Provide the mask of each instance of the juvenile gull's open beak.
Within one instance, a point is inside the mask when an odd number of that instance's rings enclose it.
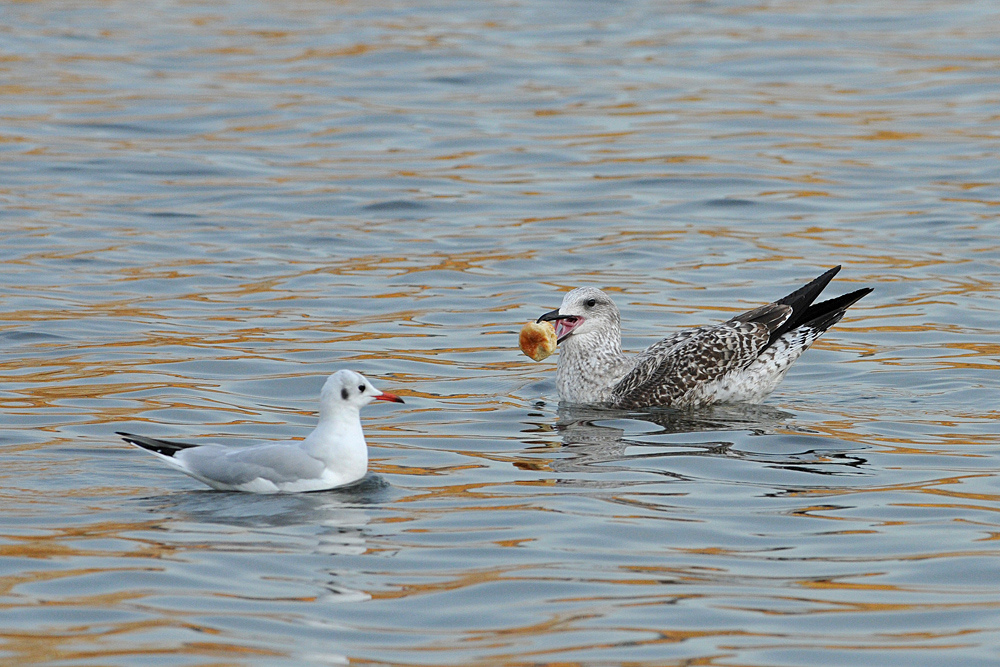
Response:
[[[556,321],[561,318],[558,307],[557,309],[548,312],[540,316],[535,322],[538,323],[545,321]]]
[[[537,319],[536,322],[550,321],[554,322],[554,326],[557,339],[557,344],[563,342],[579,325],[583,323],[584,318],[576,316],[560,315],[559,308],[544,314]]]

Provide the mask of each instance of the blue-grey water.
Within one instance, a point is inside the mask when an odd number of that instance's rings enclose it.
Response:
[[[0,664],[61,666],[311,665],[652,666],[994,665],[1000,662],[1000,10],[993,0],[596,1],[88,2],[0,3]],[[626,348],[635,351],[681,327],[706,323],[779,297],[836,263],[845,266],[829,293],[876,288],[801,360],[765,404],[659,416],[559,408],[552,358],[535,364],[517,351],[517,331],[581,283],[608,287],[623,312]],[[213,492],[117,439],[115,430],[239,445],[306,435],[324,377],[341,366],[357,369],[407,402],[365,409],[371,472],[358,487],[294,497]]]

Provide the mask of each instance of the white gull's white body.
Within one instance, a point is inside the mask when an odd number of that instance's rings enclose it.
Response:
[[[195,445],[119,433],[127,442],[149,451],[168,464],[216,489],[264,494],[305,492],[329,489],[350,484],[362,478],[367,472],[368,454],[360,419],[360,408],[376,400],[403,402],[397,396],[377,389],[360,374],[349,370],[342,370],[330,376],[321,390],[319,423],[303,441],[271,443],[239,448],[215,444]]]
[[[791,364],[826,330],[841,319],[847,308],[872,290],[868,287],[818,304],[812,303],[841,267],[836,267],[784,298],[741,314],[726,322],[685,330],[658,342],[636,355],[626,355],[621,348],[620,314],[616,306],[604,291],[590,287],[576,288],[565,295],[561,307],[538,318],[554,322],[560,350],[557,369],[557,387],[561,401],[577,404],[603,404],[625,409],[664,406],[689,409],[724,402],[760,402],[779,385]]]

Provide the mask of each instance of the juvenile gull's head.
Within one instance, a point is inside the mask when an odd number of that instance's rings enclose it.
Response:
[[[590,334],[597,334],[602,337],[609,335],[617,335],[620,331],[620,313],[609,296],[599,289],[592,287],[580,287],[569,292],[565,295],[560,307],[541,316],[538,321],[552,321],[556,330],[557,342],[562,343],[570,337],[586,337]]]

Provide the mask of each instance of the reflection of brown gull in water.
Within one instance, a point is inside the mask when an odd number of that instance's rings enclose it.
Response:
[[[748,430],[755,433],[762,433],[770,430],[793,415],[783,410],[755,404],[726,404],[693,412],[669,410],[630,410],[572,405],[560,405],[556,428],[562,432],[564,444],[598,444],[603,438],[594,431],[603,432],[609,430],[609,426],[597,425],[594,422],[624,419],[644,422],[657,426],[657,430],[649,431],[646,435],[678,434],[717,431]]]
[[[693,408],[728,402],[759,403],[777,387],[789,368],[817,338],[842,318],[846,309],[873,290],[867,287],[820,303],[813,303],[839,270],[839,265],[783,298],[737,316],[725,322],[681,331],[632,356],[622,353],[619,310],[607,294],[593,287],[580,287],[567,293],[558,309],[540,316],[538,322],[553,321],[560,352],[557,373],[557,387],[561,401],[577,404],[600,404],[629,409],[662,406]]]
[[[787,412],[766,406],[748,404],[718,405],[694,413],[668,410],[633,411],[581,406],[560,406],[555,427],[562,435],[562,452],[568,456],[551,461],[548,468],[562,472],[624,471],[632,469],[628,462],[669,457],[719,457],[754,461],[790,470],[826,475],[841,474],[864,464],[865,460],[853,453],[817,451],[812,440],[802,440],[804,447],[793,452],[771,453],[736,448],[734,440],[655,441],[650,439],[661,436],[718,432],[720,434],[738,432],[756,436],[770,434],[794,415]],[[627,438],[625,426],[630,422],[640,430],[644,423],[658,427]],[[665,476],[683,479],[683,475],[662,470]],[[633,454],[625,453],[628,448],[637,448]]]

